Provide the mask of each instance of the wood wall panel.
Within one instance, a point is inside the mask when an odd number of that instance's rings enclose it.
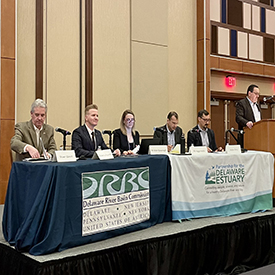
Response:
[[[199,82],[203,82],[204,78],[204,42],[203,40],[199,40],[198,42],[197,40],[197,81]]]
[[[3,59],[2,57],[1,62],[1,119],[13,119],[14,121],[15,115],[14,105],[15,99],[15,87],[14,83],[15,77],[15,61],[10,59]],[[5,134],[5,132],[2,133]]]
[[[85,3],[85,56],[85,106],[86,106],[93,103],[93,12],[92,1],[90,0],[86,0]]]
[[[2,120],[1,118],[1,132],[5,133],[6,134],[1,134],[0,139],[0,168],[1,172],[0,176],[0,180],[5,181],[7,182],[8,180],[11,167],[12,159],[11,155],[10,142],[11,139],[14,134],[14,124],[15,124],[14,120]]]
[[[197,0],[197,110],[206,109],[210,112],[210,72],[211,74],[210,67],[210,0]],[[204,42],[205,44],[205,53],[204,50]],[[205,27],[205,33],[203,32]]]
[[[206,10],[206,22],[209,22],[209,27],[210,25],[210,0],[197,0],[197,40],[199,40],[204,39],[204,4],[205,2]],[[210,29],[208,26],[206,29],[206,34],[205,38],[210,39]]]
[[[241,61],[234,60],[230,59],[220,58],[220,66],[219,68],[223,70],[241,71],[242,71],[242,67],[243,65]]]
[[[264,75],[264,65],[260,64],[253,63],[253,67],[252,64],[247,62],[243,62],[243,72],[246,73],[254,74],[259,75]]]
[[[35,60],[36,64],[35,71],[36,76],[35,81],[36,88],[35,93],[36,98],[40,98],[43,99],[43,0],[36,0],[36,28],[35,32],[36,36],[35,39],[35,55],[36,53]]]
[[[270,65],[266,65],[257,63],[247,62],[240,60],[236,60],[215,56],[211,56],[210,59],[210,69],[215,70],[215,69],[219,70],[239,72],[239,73],[248,74],[255,74],[259,76],[270,77],[275,77],[275,66]]]
[[[15,0],[1,0],[1,57],[4,57],[15,58]]]
[[[204,22],[204,9],[203,4],[204,6],[204,1],[202,0],[198,0],[197,3],[197,40],[203,40],[204,38],[204,30],[203,26]]]
[[[12,160],[10,146],[10,138],[14,135],[15,99],[15,0],[2,0],[1,3],[1,84],[0,99],[1,103],[0,124],[0,204],[3,204],[5,199],[9,176]]]
[[[204,103],[204,84],[202,81],[201,83],[197,83],[197,111],[203,109]]]
[[[270,66],[264,65],[264,69],[263,67],[264,71],[264,75],[275,77],[275,66]]]
[[[210,58],[210,66],[211,70],[213,68],[217,69],[221,66],[218,64],[220,63],[220,59],[218,57],[212,56]]]

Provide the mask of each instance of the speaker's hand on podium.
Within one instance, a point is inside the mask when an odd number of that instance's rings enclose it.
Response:
[[[246,125],[250,130],[253,126],[253,122],[252,121],[248,121],[246,124]]]

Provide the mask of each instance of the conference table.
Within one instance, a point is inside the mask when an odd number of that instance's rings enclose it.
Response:
[[[274,159],[272,153],[249,151],[242,154],[235,154],[215,153],[203,155],[146,155],[130,157],[121,157],[110,160],[80,160],[66,163],[48,162],[14,162],[11,170],[4,209],[2,226],[5,239],[19,251],[27,251],[35,256],[59,251],[72,247],[110,238],[119,235],[150,227],[156,224],[169,221],[189,219],[212,216],[226,216],[272,209],[272,193],[274,170]]]
[[[167,155],[143,155],[145,156],[121,157],[109,160],[94,160],[90,159],[64,163],[52,162],[14,162],[11,170],[4,209],[2,226],[5,239],[19,251],[27,251],[33,255],[40,255],[64,250],[68,248],[93,242],[145,228],[167,221],[171,221],[170,164]],[[97,179],[101,177],[97,185]]]
[[[272,193],[274,176],[274,158],[272,154],[268,152],[254,151],[248,151],[241,154],[211,153],[204,155],[199,154],[187,155],[169,155],[171,166],[172,219],[177,220],[189,219],[212,216],[228,216],[243,213],[250,213],[272,209],[273,205]]]

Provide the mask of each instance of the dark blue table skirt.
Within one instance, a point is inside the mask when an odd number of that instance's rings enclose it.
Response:
[[[12,166],[6,198],[3,216],[3,232],[5,239],[19,251],[27,251],[31,254],[36,255],[41,255],[109,238],[115,236],[145,228],[166,221],[171,221],[171,196],[170,179],[171,171],[169,159],[166,155],[147,155],[130,158],[123,158],[123,157],[105,161],[91,160],[82,160],[72,163],[38,163],[16,162]],[[150,220],[138,224],[115,230],[82,237],[82,196],[81,173],[88,172],[141,167],[149,166],[150,172]]]

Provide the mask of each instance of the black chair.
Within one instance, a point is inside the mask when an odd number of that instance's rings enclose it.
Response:
[[[109,130],[103,130],[102,132],[103,136],[105,134],[109,135],[109,146],[112,150],[112,139],[113,131]]]

